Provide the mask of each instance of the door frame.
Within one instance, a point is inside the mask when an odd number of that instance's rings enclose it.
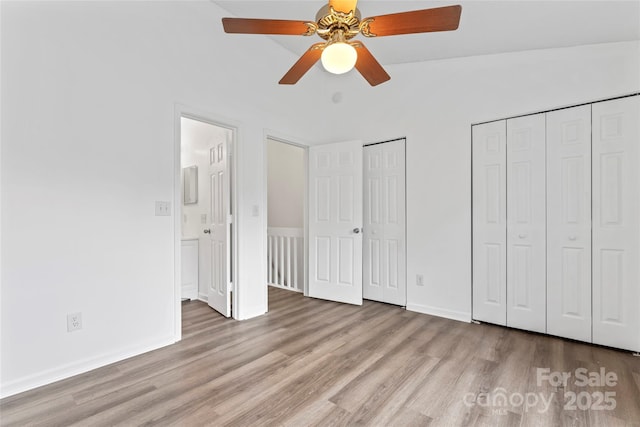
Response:
[[[233,230],[230,237],[233,243],[230,249],[231,263],[230,267],[232,276],[234,280],[232,288],[232,316],[237,320],[239,293],[238,273],[239,263],[238,237],[239,221],[237,179],[239,175],[238,170],[238,154],[239,124],[232,120],[220,117],[212,113],[195,108],[180,104],[175,104],[174,113],[174,186],[173,193],[174,215],[174,329],[174,341],[180,341],[182,334],[181,285],[181,250],[182,216],[181,159],[181,118],[187,118],[231,130],[232,136],[229,147],[232,154],[230,163],[231,171],[230,175],[231,185],[230,193],[232,201],[230,206],[233,213]]]
[[[263,257],[263,270],[265,273],[265,313],[268,313],[268,286],[266,273],[269,267],[267,263],[268,200],[268,140],[271,140],[297,147],[303,149],[304,173],[303,221],[303,234],[304,238],[303,253],[303,295],[308,297],[308,279],[307,275],[308,269],[308,168],[308,157],[309,145],[300,139],[289,136],[284,136],[277,131],[265,129],[263,139],[263,205],[266,208],[263,216]]]

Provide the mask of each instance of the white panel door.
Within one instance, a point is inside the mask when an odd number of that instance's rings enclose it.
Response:
[[[587,342],[591,342],[591,124],[591,104],[547,113],[547,317],[547,333]]]
[[[472,181],[473,225],[473,311],[472,315],[474,319],[502,325],[506,325],[506,121],[502,120],[494,122],[473,126],[472,131]]]
[[[405,139],[393,141],[364,147],[364,218],[363,243],[364,247],[363,258],[363,298],[397,305],[406,306],[406,259],[405,216]]]
[[[546,218],[545,129],[545,114],[536,114],[507,120],[507,326],[539,332],[546,332],[546,241],[545,236]]]
[[[345,142],[309,147],[309,262],[308,295],[313,297],[354,304],[362,305],[362,243],[363,169],[363,151],[361,142]]]
[[[209,234],[210,251],[211,277],[208,287],[208,305],[228,318],[231,314],[230,296],[229,239],[230,235],[229,231],[231,221],[230,210],[230,192],[228,142],[222,141],[216,143],[210,150],[209,157],[210,161],[208,173],[209,179],[210,203],[210,221],[209,228],[204,232]]]
[[[592,104],[593,120],[592,169],[593,177],[593,343],[636,351],[640,351],[640,143],[640,98],[636,96]]]

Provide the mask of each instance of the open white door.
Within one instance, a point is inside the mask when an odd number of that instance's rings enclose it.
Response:
[[[362,232],[363,182],[363,150],[362,143],[356,141],[309,147],[309,266],[308,295],[312,297],[359,305],[362,305]]]
[[[208,287],[208,305],[228,318],[231,314],[230,297],[229,239],[230,235],[230,193],[228,141],[218,143],[210,148],[210,161],[208,173],[209,177],[210,205],[210,221],[209,228],[204,232],[210,235],[210,253],[211,277]]]

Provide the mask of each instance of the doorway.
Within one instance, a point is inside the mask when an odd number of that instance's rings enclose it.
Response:
[[[232,314],[232,299],[237,297],[233,292],[233,282],[237,267],[235,213],[237,209],[235,193],[235,152],[236,128],[208,118],[204,115],[182,111],[177,114],[177,135],[179,150],[177,157],[176,190],[176,272],[177,283],[176,290],[178,305],[184,299],[200,299],[222,315],[229,318]]]
[[[267,280],[268,286],[302,293],[305,292],[306,272],[305,218],[306,214],[306,147],[269,136],[266,139],[266,166],[267,178],[266,182],[267,192]]]

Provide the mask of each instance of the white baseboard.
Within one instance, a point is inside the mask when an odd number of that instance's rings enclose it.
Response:
[[[462,312],[445,309],[429,306],[417,304],[407,304],[406,309],[410,311],[441,317],[453,320],[469,323],[471,322],[471,313],[466,312]]]
[[[0,399],[20,393],[61,380],[93,370],[116,362],[173,344],[177,341],[174,336],[162,339],[154,340],[141,345],[132,346],[113,352],[63,365],[58,367],[37,373],[6,383],[0,385]]]
[[[198,294],[198,298],[197,299],[203,302],[208,303],[208,295],[204,294]]]

